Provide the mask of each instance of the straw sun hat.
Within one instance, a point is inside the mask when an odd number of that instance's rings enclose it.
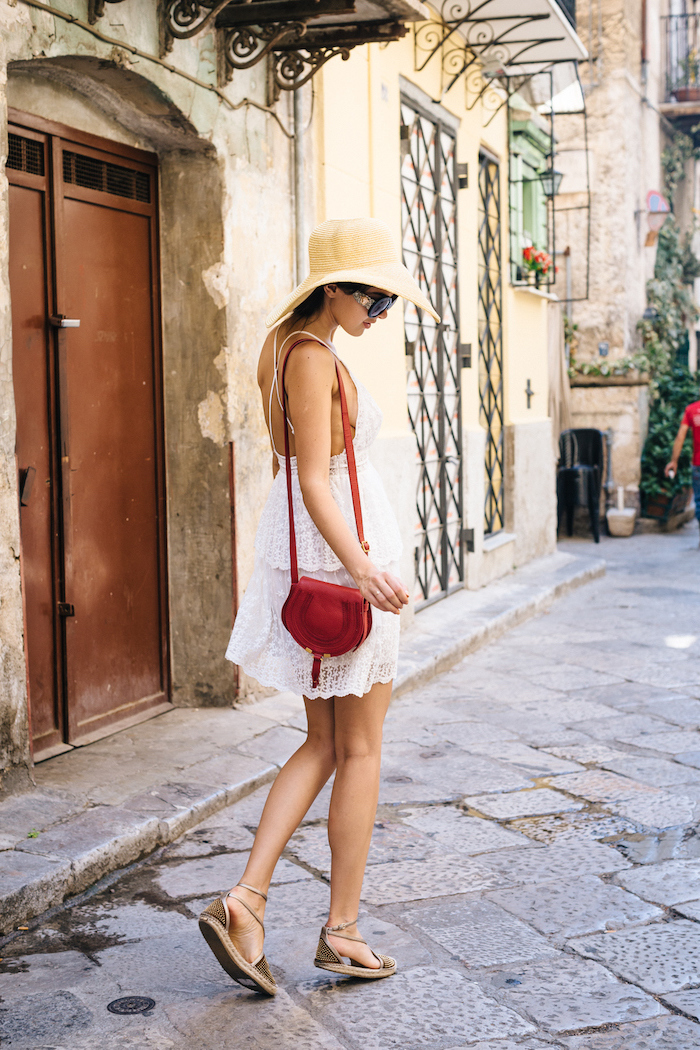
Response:
[[[274,307],[266,319],[266,327],[271,327],[298,306],[318,287],[339,282],[357,283],[402,296],[433,316],[438,323],[440,318],[407,269],[401,262],[398,251],[388,226],[383,221],[372,218],[328,220],[316,227],[309,240],[309,275],[292,293]]]

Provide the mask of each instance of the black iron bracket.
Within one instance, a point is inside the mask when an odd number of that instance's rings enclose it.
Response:
[[[385,21],[318,24],[316,20],[323,15],[353,15],[356,0],[221,0],[161,0],[161,45],[163,52],[171,50],[173,41],[190,39],[211,28],[216,32],[221,85],[228,83],[235,71],[249,69],[270,56],[272,95],[278,95],[281,90],[294,90],[306,84],[326,62],[337,56],[347,59],[352,48],[372,42],[388,42],[402,38],[408,31],[403,23],[390,16]]]
[[[88,20],[90,24],[95,24],[98,19],[104,16],[105,10],[105,3],[120,3],[124,0],[88,0]]]

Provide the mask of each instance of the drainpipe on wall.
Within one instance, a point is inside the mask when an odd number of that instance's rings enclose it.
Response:
[[[296,278],[298,284],[305,278],[307,271],[307,252],[305,222],[304,193],[304,137],[303,114],[303,93],[301,87],[293,92],[294,142],[294,178],[295,240]]]

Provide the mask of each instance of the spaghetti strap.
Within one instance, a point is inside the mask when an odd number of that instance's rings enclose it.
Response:
[[[286,342],[295,335],[308,335],[313,341],[318,342],[327,347],[336,359],[337,355],[331,346],[318,337],[305,330],[299,330],[289,333],[285,338],[280,346],[278,356],[277,347],[277,339],[279,332],[279,325],[275,330],[273,346],[273,377],[270,389],[268,408],[268,426],[273,450],[278,457],[282,458],[275,444],[272,425],[272,402],[273,392],[276,393],[277,401],[284,415],[284,407],[281,399],[279,377],[279,363],[283,348]],[[290,420],[288,420],[289,429],[294,435],[294,428]]]

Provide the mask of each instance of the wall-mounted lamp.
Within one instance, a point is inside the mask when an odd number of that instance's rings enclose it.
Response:
[[[540,173],[539,177],[545,196],[551,199],[558,194],[563,177],[563,173],[552,168]]]
[[[652,305],[648,305],[644,311],[642,316],[643,320],[648,321],[655,321],[658,317],[658,310]]]

